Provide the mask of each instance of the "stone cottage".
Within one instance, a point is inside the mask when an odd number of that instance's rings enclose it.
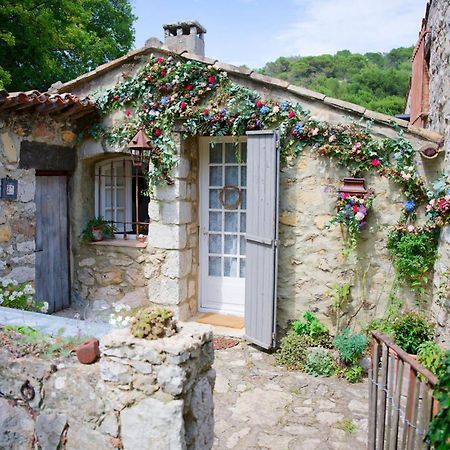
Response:
[[[220,76],[262,99],[256,103],[261,115],[283,114],[290,119],[289,107],[309,110],[313,121],[331,125],[370,122],[370,135],[375,140],[396,137],[399,128],[415,149],[439,146],[441,135],[397,119],[266,76],[246,68],[236,67],[204,56],[204,28],[195,21],[165,25],[165,43],[153,38],[143,47],[64,84],[56,83],[47,94],[31,93],[0,94],[0,179],[17,180],[18,197],[0,199],[0,275],[35,281],[38,295],[49,300],[54,311],[75,302],[87,302],[93,316],[108,312],[116,301],[134,306],[163,304],[174,309],[180,319],[186,320],[202,312],[244,317],[247,338],[265,348],[273,346],[277,324],[280,328],[310,309],[332,326],[333,322],[333,290],[346,283],[352,286],[344,314],[357,325],[384,314],[394,274],[386,247],[386,233],[399,217],[405,197],[396,184],[372,171],[365,178],[366,186],[376,193],[367,226],[360,235],[357,265],[342,256],[342,229],[327,226],[336,211],[336,198],[348,171],[311,150],[314,146],[306,145],[301,153],[280,159],[284,143],[276,127],[262,126],[257,114],[250,116],[247,128],[240,136],[188,132],[189,120],[176,121],[169,136],[176,147],[176,166],[162,173],[168,183],[156,187],[151,197],[144,196],[147,180],[146,167],[137,165],[127,144],[98,136],[92,124],[111,131],[139,114],[158,114],[154,111],[117,108],[104,109],[91,99],[121,84],[123,90],[109,99],[117,106],[128,93],[126,89],[149,61],[192,62],[195,72],[212,71],[204,89],[214,90]],[[88,221],[100,215],[115,224],[115,239],[86,243],[79,239]],[[428,183],[441,173],[441,161],[422,160],[417,152],[417,170]],[[165,137],[154,129],[154,136],[141,138],[140,143],[155,148],[152,142]],[[313,142],[317,128],[311,128],[307,137]],[[191,106],[182,101],[176,106],[183,110]],[[302,124],[297,124],[296,134],[303,135]],[[152,76],[144,80],[152,90]],[[173,101],[169,94],[161,102]],[[270,102],[272,110],[262,110]]]

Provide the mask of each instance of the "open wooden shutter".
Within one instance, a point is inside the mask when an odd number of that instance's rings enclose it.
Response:
[[[279,136],[277,131],[265,131],[247,132],[247,196],[246,261],[245,316],[245,336],[247,340],[267,349],[273,347],[275,343],[276,311],[277,255],[278,223],[279,158]]]

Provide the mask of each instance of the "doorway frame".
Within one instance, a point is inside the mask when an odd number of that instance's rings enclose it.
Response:
[[[243,279],[243,293],[244,299],[242,312],[235,312],[224,309],[217,309],[201,306],[205,293],[204,279],[207,275],[207,266],[203,265],[205,248],[204,247],[205,243],[202,237],[203,228],[205,221],[203,217],[203,209],[208,201],[208,199],[204,197],[203,192],[204,183],[207,183],[208,177],[207,169],[208,165],[207,158],[208,154],[206,150],[211,142],[224,143],[235,143],[237,139],[241,142],[247,142],[247,137],[244,135],[239,137],[229,135],[220,137],[202,136],[198,136],[198,158],[199,162],[198,169],[198,191],[199,195],[198,204],[198,268],[198,294],[197,311],[201,313],[213,313],[233,316],[244,317],[245,313],[245,276]]]

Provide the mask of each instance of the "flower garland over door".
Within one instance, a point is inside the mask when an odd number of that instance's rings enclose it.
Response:
[[[171,183],[170,173],[176,162],[176,149],[172,134],[176,121],[183,120],[186,134],[193,136],[242,136],[249,130],[276,128],[280,130],[282,158],[286,161],[297,156],[307,147],[320,156],[331,158],[338,166],[346,168],[352,176],[360,176],[365,173],[374,172],[397,183],[404,193],[406,200],[397,225],[392,232],[396,235],[431,236],[436,248],[439,229],[450,222],[450,186],[444,178],[435,184],[433,190],[427,190],[423,179],[419,176],[414,159],[416,153],[411,144],[403,135],[399,128],[399,138],[375,139],[370,133],[370,126],[355,123],[334,125],[314,119],[300,104],[287,101],[277,102],[263,98],[256,92],[241,86],[229,79],[226,72],[196,61],[151,55],[146,65],[133,77],[129,77],[112,88],[98,93],[95,100],[103,116],[114,110],[122,109],[124,113],[124,122],[118,126],[107,130],[98,125],[91,128],[91,135],[98,138],[103,137],[111,144],[126,145],[139,129],[144,129],[155,147],[150,153],[151,165],[148,175],[150,189],[160,183]],[[344,223],[350,230],[350,246],[354,247],[360,228],[356,223],[362,214],[366,215],[368,205],[363,204],[349,209],[354,215],[347,223],[341,216],[341,207],[332,223]],[[427,224],[421,227],[414,226],[417,207],[427,202]]]

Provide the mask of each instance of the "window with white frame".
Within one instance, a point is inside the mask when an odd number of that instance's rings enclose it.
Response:
[[[121,235],[125,238],[130,235],[136,236],[148,234],[148,205],[149,199],[144,194],[146,190],[146,181],[143,173],[140,167],[135,167],[130,158],[116,158],[97,163],[95,167],[95,207],[96,217],[100,216],[106,220],[112,222],[115,228],[115,233]]]

